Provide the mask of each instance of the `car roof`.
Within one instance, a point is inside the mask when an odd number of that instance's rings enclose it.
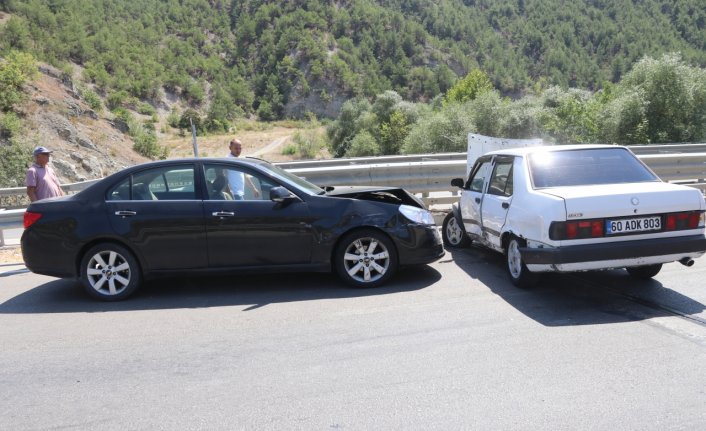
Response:
[[[118,172],[120,173],[124,173],[129,171],[140,170],[151,167],[157,167],[177,163],[193,163],[198,162],[202,163],[207,162],[230,163],[235,164],[256,166],[265,165],[271,165],[271,163],[261,159],[248,157],[188,157],[184,158],[174,158],[147,162],[131,166]]]
[[[486,155],[500,155],[523,156],[534,153],[545,152],[570,151],[572,150],[595,149],[605,148],[614,149],[627,149],[626,147],[617,145],[599,144],[582,144],[578,145],[548,145],[527,147],[513,148],[492,151],[485,154]]]

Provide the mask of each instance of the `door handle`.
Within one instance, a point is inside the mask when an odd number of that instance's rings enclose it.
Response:
[[[218,211],[217,212],[213,212],[212,215],[215,217],[232,217],[236,214],[234,212]]]
[[[482,200],[478,197],[476,197],[475,200],[476,203],[480,203],[481,201]]]
[[[508,209],[510,205],[508,204],[510,203],[504,202],[501,204],[502,208],[507,209]]]
[[[116,211],[115,214],[116,216],[127,217],[135,216],[137,214],[135,211],[125,210],[119,210],[121,211]]]

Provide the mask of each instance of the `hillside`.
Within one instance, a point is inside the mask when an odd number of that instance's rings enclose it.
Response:
[[[263,0],[100,0],[32,1],[0,0],[0,9],[11,15],[0,32],[0,51],[13,48],[32,52],[38,59],[62,66],[72,62],[85,67],[82,78],[110,100],[113,106],[125,103],[132,97],[157,105],[164,96],[182,98],[205,115],[208,127],[217,128],[239,116],[254,114],[265,120],[302,116],[309,111],[320,117],[336,117],[343,102],[355,96],[373,97],[387,90],[394,90],[410,101],[428,101],[449,88],[457,78],[478,67],[486,72],[503,95],[521,95],[538,82],[596,90],[605,81],[617,82],[629,67],[645,55],[656,57],[668,52],[678,52],[691,64],[706,66],[706,11],[701,0],[435,0],[339,0],[335,1],[297,0],[278,2]]]
[[[24,84],[0,89],[0,156],[11,154],[0,175],[2,185],[19,184],[29,148],[41,144],[57,149],[55,164],[64,183],[101,177],[124,166],[157,157],[190,155],[189,120],[195,121],[204,146],[201,154],[220,155],[235,129],[240,137],[239,121],[314,118],[334,118],[331,142],[335,155],[370,155],[403,151],[439,151],[460,146],[468,130],[510,136],[541,135],[563,142],[647,143],[701,139],[704,135],[699,88],[702,73],[685,67],[706,67],[706,11],[701,0],[377,0],[295,0],[284,2],[261,0],[62,0],[0,0],[0,67],[19,53],[39,60],[41,74]],[[639,58],[659,58],[666,52],[678,54],[671,70],[684,70],[688,76],[680,87],[691,102],[686,113],[674,113],[684,103],[654,91],[655,100],[645,98],[647,93],[635,79],[620,85]],[[439,112],[440,98],[470,71],[483,71],[495,91],[466,107],[447,106]],[[25,94],[23,102],[7,100],[7,89]],[[272,131],[274,139],[292,135],[288,130]],[[268,138],[243,136],[247,142],[265,142]]]

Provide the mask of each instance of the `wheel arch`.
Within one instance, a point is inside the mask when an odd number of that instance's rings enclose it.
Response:
[[[335,271],[335,255],[337,250],[344,238],[350,234],[355,232],[369,230],[373,230],[382,234],[390,241],[395,250],[395,254],[398,258],[397,264],[399,264],[399,252],[398,247],[396,242],[390,234],[383,229],[377,226],[371,225],[359,225],[347,230],[339,235],[332,247],[329,256],[329,263],[331,271]]]
[[[138,269],[143,276],[144,274],[144,265],[141,256],[130,245],[125,242],[115,238],[95,238],[82,246],[76,256],[75,267],[77,276],[81,277],[81,263],[87,251],[98,244],[105,243],[109,243],[120,246],[127,249],[134,257],[138,265]]]
[[[526,240],[521,236],[516,234],[513,231],[510,230],[503,232],[501,236],[501,247],[504,254],[509,243],[512,238],[517,238],[521,243],[526,244]]]

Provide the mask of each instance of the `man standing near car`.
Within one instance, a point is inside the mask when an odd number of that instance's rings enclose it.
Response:
[[[234,200],[244,200],[245,182],[247,179],[248,185],[252,191],[254,196],[259,198],[260,194],[258,189],[252,182],[249,176],[245,176],[243,172],[230,169],[228,171],[228,180],[231,192],[232,192]],[[236,158],[239,157],[242,151],[242,144],[240,140],[235,138],[230,141],[229,147],[230,151],[227,157],[232,157]]]
[[[32,202],[43,199],[65,195],[60,186],[58,179],[52,168],[48,164],[50,156],[52,152],[43,146],[35,147],[33,152],[34,162],[32,166],[26,171],[26,180],[27,194]]]

